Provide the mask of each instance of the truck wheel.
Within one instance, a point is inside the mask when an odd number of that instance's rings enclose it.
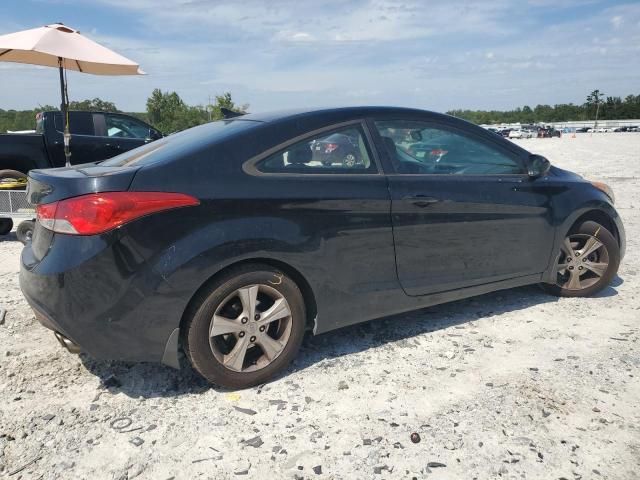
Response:
[[[31,242],[35,226],[35,222],[32,220],[25,220],[19,224],[16,230],[16,235],[18,240],[25,245],[30,242]]]
[[[13,227],[13,220],[10,218],[0,218],[0,235],[4,235],[9,234]]]
[[[4,170],[0,170],[0,189],[22,189],[26,188],[28,178],[26,174],[15,170],[6,169]]]

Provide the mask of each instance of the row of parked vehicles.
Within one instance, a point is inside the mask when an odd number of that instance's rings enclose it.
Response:
[[[626,132],[640,132],[640,126],[624,126],[620,127],[600,127],[596,128],[584,127],[576,129],[576,133],[608,133],[613,132],[617,133]]]
[[[487,130],[491,131],[501,136],[513,139],[536,138],[544,138],[561,137],[562,133],[605,133],[614,132],[618,133],[625,132],[640,132],[640,126],[601,127],[583,127],[575,129],[567,128],[560,130],[551,127],[523,126],[518,128],[503,128],[503,129],[488,127]]]
[[[503,137],[513,139],[538,138],[544,138],[561,137],[561,131],[551,127],[539,127],[532,126],[528,127],[497,129],[491,127],[487,129]]]

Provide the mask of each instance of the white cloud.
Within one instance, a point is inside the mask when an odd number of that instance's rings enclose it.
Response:
[[[619,29],[621,26],[623,22],[623,17],[619,15],[617,15],[611,18],[611,23],[615,29]]]
[[[528,5],[517,1],[419,0],[321,0],[310,2],[283,0],[210,1],[128,0],[100,0],[111,13],[121,15],[126,26],[127,36],[108,34],[110,26],[95,18],[77,26],[92,38],[139,62],[149,75],[143,78],[109,78],[73,75],[69,94],[75,99],[99,96],[114,101],[124,109],[143,109],[147,97],[154,87],[177,91],[188,103],[204,103],[209,95],[229,90],[239,103],[250,102],[252,111],[294,106],[385,103],[443,110],[455,107],[505,108],[518,105],[582,100],[583,94],[597,87],[615,95],[633,92],[640,76],[640,3],[607,8],[577,0],[530,0]],[[3,70],[0,107],[26,107],[36,103],[57,103],[55,72]],[[557,8],[575,8],[581,13],[578,20],[556,16]],[[614,18],[621,18],[614,33]],[[59,8],[74,8],[66,3]]]

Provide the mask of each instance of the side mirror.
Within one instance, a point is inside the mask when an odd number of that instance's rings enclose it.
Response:
[[[162,138],[162,135],[157,130],[153,129],[150,128],[146,139],[148,141],[153,141]]]
[[[528,157],[527,168],[529,177],[533,178],[537,178],[545,175],[549,172],[551,165],[548,159],[540,155],[535,154],[531,154],[529,158]]]

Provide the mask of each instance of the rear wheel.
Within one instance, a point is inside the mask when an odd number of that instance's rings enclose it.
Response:
[[[13,220],[10,218],[0,218],[0,235],[5,235],[9,233],[10,233],[13,227]]]
[[[211,383],[230,388],[244,388],[263,383],[285,368],[295,356],[303,339],[306,323],[303,297],[297,285],[288,277],[272,267],[257,264],[245,266],[229,271],[196,299],[182,332],[184,349],[194,368]]]
[[[16,230],[16,235],[19,241],[24,244],[31,242],[35,226],[35,222],[32,220],[25,220],[19,224]]]
[[[343,165],[346,167],[351,168],[355,167],[357,162],[357,158],[353,153],[349,153],[344,157],[343,161]]]
[[[556,268],[556,284],[545,284],[545,289],[556,296],[579,297],[584,297],[593,295],[606,287],[610,284],[617,272],[620,260],[620,253],[618,243],[611,233],[601,225],[593,221],[589,221],[584,223],[567,235],[561,247]]]

